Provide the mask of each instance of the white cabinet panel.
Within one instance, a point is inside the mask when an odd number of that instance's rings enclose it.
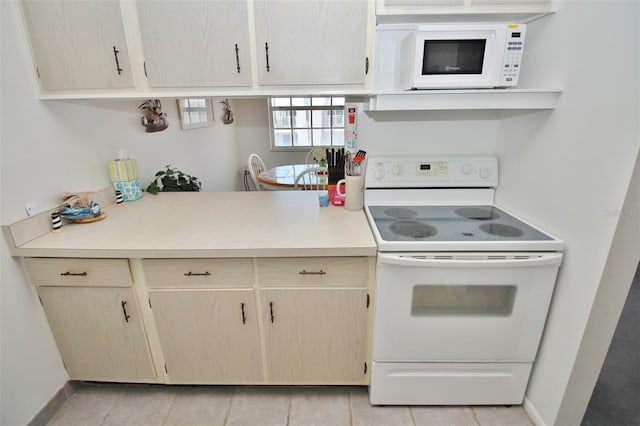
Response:
[[[261,290],[265,341],[269,380],[271,384],[366,384],[369,379],[364,366],[368,358],[367,351],[367,289],[284,289],[270,288]]]
[[[105,381],[146,382],[155,380],[155,374],[139,310],[133,290],[129,288],[69,287],[38,287],[38,293],[62,358],[71,379]]]
[[[342,287],[348,286],[357,287],[367,287],[369,280],[369,259],[365,257],[306,257],[302,258],[259,258],[257,262],[258,270],[258,278],[260,286],[309,286]]]
[[[149,288],[173,288],[180,289],[191,288],[242,287],[252,286],[254,281],[253,266],[251,258],[239,258],[219,259],[201,258],[199,259],[146,259],[142,260],[146,280]]]
[[[119,0],[83,1],[53,0],[49,1],[23,0],[23,12],[42,88],[52,90],[133,88],[134,84]]]
[[[72,258],[25,258],[23,262],[31,282],[36,286],[65,286],[126,287],[132,287],[131,275],[127,259],[94,259]]]
[[[362,85],[365,81],[365,71],[368,13],[368,2],[361,0],[346,0],[342,1],[320,0],[301,1],[285,0],[256,0],[254,4],[258,73],[258,80],[260,85]]]
[[[250,56],[248,13],[246,1],[211,0],[205,1],[167,1],[155,2],[143,0],[136,2],[144,53],[146,72],[150,87],[250,86],[252,82]]]
[[[199,290],[159,290],[150,292],[150,300],[167,368],[167,373],[172,383],[190,384],[247,383],[261,383],[263,378],[254,290],[250,289]]]

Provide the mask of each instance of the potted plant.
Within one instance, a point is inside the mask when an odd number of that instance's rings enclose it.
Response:
[[[165,170],[161,170],[156,173],[154,179],[145,190],[152,194],[156,194],[160,191],[165,192],[178,192],[183,191],[200,192],[202,185],[198,178],[187,174],[181,171],[171,167],[171,165],[167,165]]]

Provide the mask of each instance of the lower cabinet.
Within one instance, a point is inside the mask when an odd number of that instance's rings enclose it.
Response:
[[[297,258],[171,259],[108,259],[24,258],[24,265],[31,281],[36,287],[62,358],[71,379],[79,380],[189,384],[342,384],[365,385],[370,381],[368,372],[370,324],[369,297],[373,260],[365,257]]]
[[[258,258],[256,262],[258,284],[263,315],[265,350],[269,383],[285,384],[369,384],[367,366],[369,355],[369,309],[370,259],[366,257],[299,257],[295,258]]]
[[[166,368],[167,381],[176,384],[348,384],[359,385],[368,384],[369,332],[368,294],[370,279],[370,259],[363,257],[310,257],[306,258],[166,259],[144,259],[142,263],[155,325]]]
[[[166,366],[166,372],[171,382],[176,384],[251,383],[263,383],[263,377],[254,289],[189,289],[185,290],[153,290],[148,293],[157,328]]]
[[[319,288],[269,288],[261,290],[261,303],[263,307],[265,346],[269,378],[269,382],[276,384],[365,384],[369,382],[365,364],[367,360],[367,289]]]
[[[80,380],[137,382],[155,381],[156,377],[147,343],[144,329],[134,292],[131,288],[119,287],[47,287],[38,287],[38,293],[65,366],[71,379]]]

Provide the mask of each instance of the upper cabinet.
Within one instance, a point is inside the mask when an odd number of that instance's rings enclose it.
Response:
[[[49,1],[23,0],[23,10],[38,75],[43,90],[98,89],[134,88],[134,83],[122,18],[120,2],[116,0],[86,1]]]
[[[69,98],[148,97],[184,97],[197,92],[204,96],[242,96],[269,95],[302,90],[340,90],[346,93],[364,93],[371,85],[369,62],[373,44],[374,0],[204,0],[184,1],[112,0],[90,1],[56,0],[22,0],[23,12],[43,97],[51,99]]]
[[[256,0],[253,5],[254,9],[258,74],[259,85],[364,85],[368,70],[367,43],[369,15],[367,1],[359,0],[346,0],[342,1],[322,0],[297,1],[292,0]]]
[[[249,20],[247,3],[243,1],[191,1],[187,2],[173,1],[152,2],[145,0],[136,2],[143,50],[144,66],[149,86],[155,88],[229,86],[252,86],[250,51]]]
[[[377,0],[376,11],[377,15],[438,15],[447,14],[451,15],[474,14],[541,14],[551,12],[555,6],[555,0]]]

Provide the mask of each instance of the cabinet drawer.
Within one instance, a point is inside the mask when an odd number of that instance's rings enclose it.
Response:
[[[67,258],[25,258],[24,263],[27,273],[34,286],[86,286],[109,287],[130,287],[132,283],[131,276],[127,259],[89,259]]]
[[[147,283],[150,288],[202,288],[214,286],[252,286],[254,281],[252,260],[247,258],[226,258],[224,259],[144,259],[142,263]]]
[[[293,286],[304,285],[327,286],[360,286],[364,287],[368,285],[368,257],[311,257],[307,258],[258,258],[258,276],[259,284],[263,286]]]

